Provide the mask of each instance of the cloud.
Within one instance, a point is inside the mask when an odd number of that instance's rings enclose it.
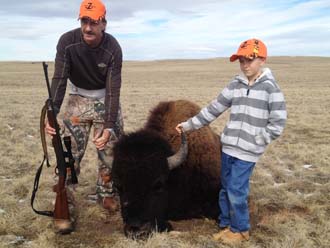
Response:
[[[0,3],[2,7],[0,10],[0,16],[13,16],[35,17],[48,18],[69,17],[78,16],[78,13],[80,1],[75,0],[65,1],[67,0],[49,1],[36,0],[30,1],[5,1],[1,0]]]
[[[78,16],[79,8],[81,0],[58,0],[53,2],[41,0],[25,1],[7,1],[1,0],[0,5],[5,7],[0,10],[0,15],[6,15],[9,13],[13,13],[17,15],[39,17],[47,18],[62,17],[71,18],[74,16]],[[162,1],[148,0],[138,0],[134,1],[128,0],[112,0],[114,1],[103,0],[103,3],[106,4],[108,16],[116,20],[120,20],[132,16],[137,11],[144,10],[148,11],[161,10],[177,13],[181,12],[182,13],[191,6],[197,6],[207,3],[218,2],[215,0],[206,0],[202,1],[198,0],[179,0],[181,1],[173,0]]]
[[[135,59],[202,58],[228,56],[234,52],[241,41],[254,37],[262,39],[269,46],[269,55],[313,55],[330,56],[330,16],[330,2],[326,0],[303,1],[291,0],[266,1],[258,0],[243,1],[237,0],[226,1],[210,0],[199,1],[175,0],[160,1],[142,0],[133,1],[129,0],[115,1],[104,0],[107,6],[108,32],[114,35],[119,41],[123,49],[125,59]],[[45,56],[45,51],[34,50],[34,46],[42,47],[42,43],[48,44],[48,50],[54,52],[49,59],[54,59],[56,42],[62,33],[79,26],[77,19],[80,0],[59,0],[55,2],[35,0],[30,2],[10,1],[3,5],[6,9],[0,10],[0,26],[5,27],[4,36],[0,37],[0,44],[2,48],[14,51],[11,55],[0,54],[0,60],[9,60],[11,56],[22,59],[25,53],[17,54],[10,44],[26,45],[36,58]],[[27,56],[26,60],[32,58]]]

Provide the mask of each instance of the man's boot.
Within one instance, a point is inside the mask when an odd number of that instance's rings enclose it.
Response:
[[[103,196],[98,196],[98,202],[103,208],[109,210],[107,211],[113,212],[117,211],[119,208],[118,199],[115,199],[118,197],[112,196],[107,196],[101,197]]]
[[[119,208],[119,200],[117,195],[113,188],[113,183],[112,181],[110,169],[106,167],[104,167],[99,170],[99,178],[97,184],[97,188],[96,192],[97,196],[97,202],[104,208],[110,211],[110,212],[114,212],[118,210]]]

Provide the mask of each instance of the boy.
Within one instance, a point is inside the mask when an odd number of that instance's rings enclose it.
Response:
[[[209,124],[227,109],[231,108],[230,118],[221,136],[222,147],[221,184],[222,187],[219,193],[219,204],[221,212],[219,216],[219,222],[220,232],[213,235],[213,238],[229,244],[238,243],[245,240],[249,240],[249,228],[250,230],[248,203],[247,200],[249,192],[249,180],[256,162],[263,153],[269,143],[279,137],[284,128],[287,116],[284,97],[269,68],[261,68],[265,63],[267,55],[267,49],[263,42],[257,39],[251,39],[241,43],[236,54],[233,54],[230,58],[231,63],[238,59],[240,64],[240,68],[244,75],[237,75],[230,84],[206,107],[201,110],[200,113],[184,122],[177,125],[176,129],[180,134],[181,130],[186,131],[197,129]]]

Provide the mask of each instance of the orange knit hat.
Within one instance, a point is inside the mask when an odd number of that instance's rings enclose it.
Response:
[[[250,39],[241,43],[238,49],[236,54],[234,54],[230,57],[230,61],[232,62],[238,59],[239,56],[242,56],[251,59],[258,57],[266,58],[267,56],[267,49],[265,45],[261,40],[255,39]]]
[[[88,17],[96,21],[105,18],[106,13],[106,9],[104,4],[99,0],[84,0],[81,4],[80,8],[79,19],[83,18],[84,17]]]

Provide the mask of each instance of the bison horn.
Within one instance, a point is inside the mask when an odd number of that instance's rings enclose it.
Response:
[[[186,136],[184,132],[181,132],[181,145],[179,151],[175,154],[167,158],[168,162],[169,169],[171,170],[177,167],[182,164],[185,160],[187,156],[188,152],[188,147],[187,140]]]

